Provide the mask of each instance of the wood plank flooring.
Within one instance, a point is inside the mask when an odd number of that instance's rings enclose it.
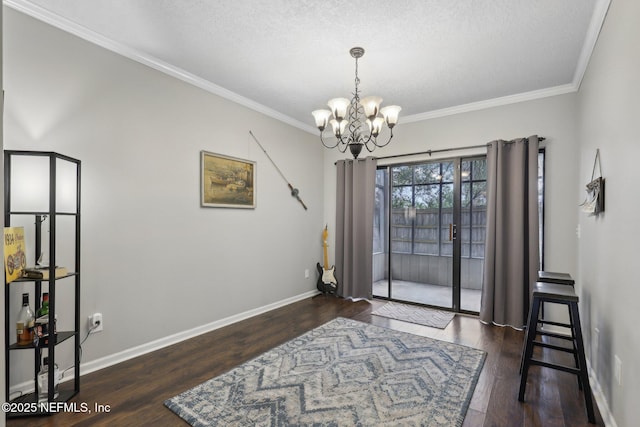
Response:
[[[47,417],[12,419],[7,421],[7,426],[183,426],[188,425],[163,405],[164,400],[185,391],[309,330],[337,317],[345,317],[377,325],[485,350],[488,355],[462,427],[491,426],[539,426],[550,427],[591,425],[587,422],[583,393],[578,390],[576,376],[567,373],[538,367],[531,367],[524,403],[518,402],[519,366],[524,333],[508,328],[501,328],[485,325],[473,317],[459,315],[443,330],[371,315],[371,310],[385,302],[376,300],[371,304],[365,301],[354,302],[319,295],[243,321],[81,377],[81,392],[72,400],[93,410],[95,404],[109,405],[110,413],[61,413]],[[547,360],[571,362],[571,356],[562,354],[557,358],[544,349]],[[599,412],[595,407],[597,426],[605,426]]]

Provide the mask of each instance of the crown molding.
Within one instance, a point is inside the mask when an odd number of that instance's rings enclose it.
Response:
[[[575,92],[577,91],[577,87],[572,83],[569,84],[538,90],[481,101],[461,105],[442,109],[434,110],[423,113],[402,117],[402,123],[410,123],[464,113],[502,106],[521,102],[528,101]]]
[[[592,18],[590,22],[582,49],[576,68],[573,80],[573,84],[576,86],[576,90],[579,90],[591,57],[595,48],[596,43],[603,25],[610,6],[611,0],[597,0]]]
[[[4,5],[8,6],[18,11],[113,52],[183,81],[204,90],[294,127],[313,134],[317,134],[317,129],[310,125],[299,121],[254,101],[204,79],[152,56],[132,48],[108,38],[70,20],[36,5],[24,0],[3,0]]]

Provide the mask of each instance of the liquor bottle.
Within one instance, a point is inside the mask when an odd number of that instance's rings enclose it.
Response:
[[[44,345],[48,345],[48,339],[49,335],[52,330],[49,324],[49,295],[46,291],[44,294],[43,292],[41,307],[37,310],[37,314],[35,322],[34,333],[34,344],[39,345],[41,339]],[[55,329],[56,324],[54,319],[53,330],[54,336],[56,332]]]
[[[49,295],[46,291],[45,293],[43,293],[41,306],[37,313],[37,317],[41,317],[49,314]]]
[[[38,401],[44,401],[48,400],[48,379],[49,367],[48,358],[44,357],[40,372],[39,372],[37,377],[38,387]],[[58,385],[60,381],[60,372],[56,363],[52,368],[54,371],[54,393],[53,398],[57,398],[59,395],[58,389]]]
[[[22,307],[18,315],[16,326],[17,343],[20,345],[27,345],[33,343],[33,338],[35,318],[33,312],[29,306],[29,294],[24,292],[22,296],[23,300]]]

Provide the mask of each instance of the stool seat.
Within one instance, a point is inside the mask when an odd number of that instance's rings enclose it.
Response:
[[[575,282],[570,274],[558,272],[538,271],[538,276],[537,281],[539,282],[556,283],[564,285],[569,285],[574,286]]]
[[[577,375],[578,383],[584,394],[588,420],[591,424],[596,424],[584,350],[584,346],[578,308],[579,298],[575,291],[573,286],[557,283],[536,282],[532,294],[532,302],[530,307],[525,340],[521,362],[521,377],[518,400],[523,403],[529,368],[533,365],[559,370]],[[561,365],[534,358],[533,351],[535,346],[570,353],[574,356],[575,367]],[[568,308],[570,320],[568,324],[541,319],[540,313],[541,306],[545,303],[565,304]],[[571,341],[572,347],[559,346],[545,341],[536,341],[536,335],[546,336],[563,340]],[[554,333],[547,330],[538,330],[538,326],[546,324],[569,329],[571,334],[567,335]]]
[[[570,274],[566,273],[556,272],[542,271],[538,271],[538,275],[537,282],[554,283],[562,285],[569,286],[573,287],[575,283]],[[541,304],[540,312],[540,316],[544,319],[544,313],[545,309],[544,304]]]
[[[573,287],[556,283],[536,282],[534,286],[533,295],[535,297],[537,296],[541,298],[565,301],[574,301],[578,303],[579,299]]]

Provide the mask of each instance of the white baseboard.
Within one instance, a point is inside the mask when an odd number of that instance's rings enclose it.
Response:
[[[125,361],[160,349],[186,340],[197,336],[238,322],[319,294],[318,290],[312,290],[299,295],[282,300],[222,319],[162,338],[107,356],[81,364],[80,369],[80,376],[88,374]],[[10,396],[15,393],[21,392],[24,394],[29,393],[34,391],[34,386],[33,379],[25,382],[15,385],[10,388]],[[63,378],[63,382],[73,379],[73,371],[69,371],[70,373]]]
[[[596,377],[595,371],[593,370],[589,361],[587,359],[587,364],[589,379],[590,384],[595,401],[598,408],[603,419],[603,421],[606,427],[618,427],[608,405],[606,398],[603,393],[602,389]]]

